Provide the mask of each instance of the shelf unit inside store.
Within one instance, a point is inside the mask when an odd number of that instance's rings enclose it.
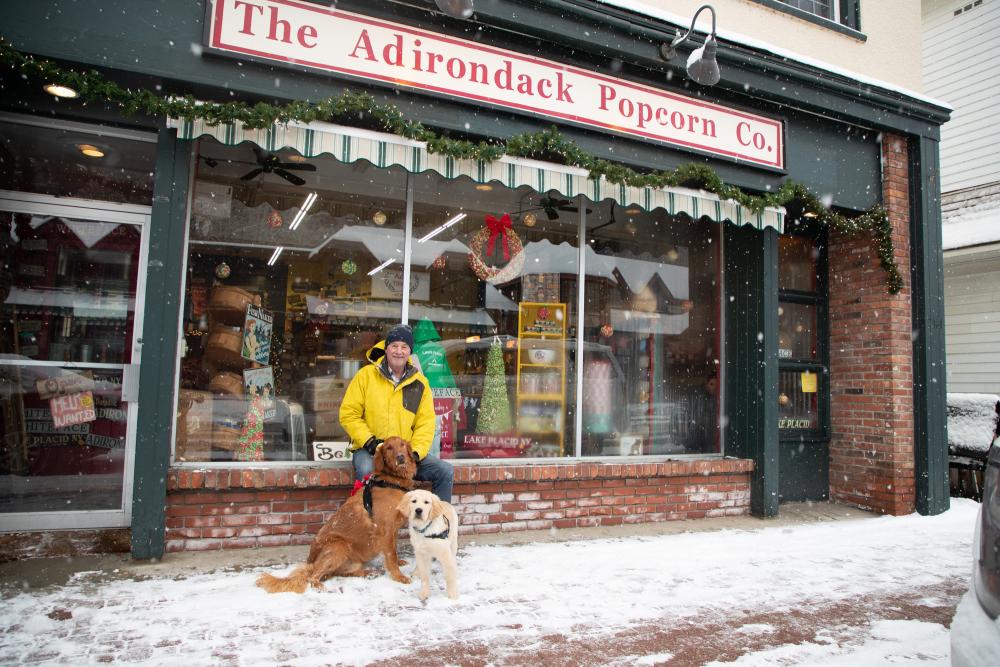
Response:
[[[556,303],[524,302],[519,305],[516,409],[518,434],[530,437],[542,452],[559,456],[563,455],[565,436],[566,380],[566,304]],[[537,353],[549,358],[536,359]],[[537,349],[548,351],[536,353]]]

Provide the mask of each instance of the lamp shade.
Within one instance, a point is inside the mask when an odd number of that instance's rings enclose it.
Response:
[[[435,0],[435,3],[442,12],[454,18],[464,19],[468,18],[472,15],[474,10],[473,5],[473,0]]]
[[[710,35],[702,46],[691,53],[687,61],[687,71],[690,78],[701,85],[714,85],[721,79],[720,70],[716,60],[717,44],[714,35]]]

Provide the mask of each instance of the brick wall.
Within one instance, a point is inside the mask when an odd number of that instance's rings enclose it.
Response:
[[[880,512],[898,515],[914,511],[914,475],[911,316],[909,281],[898,295],[889,295],[885,275],[868,234],[850,240],[831,230],[829,247],[830,303],[830,361],[831,400],[830,487],[831,499]],[[905,138],[883,133],[883,198],[892,225],[895,259],[904,278],[909,275],[910,259],[907,147]]]
[[[456,467],[455,505],[459,514],[462,534],[589,526],[602,526],[749,514],[751,462],[747,460],[715,459],[618,464],[593,463],[516,465],[487,464]],[[352,484],[349,466],[317,469],[285,469],[199,470],[179,467],[169,472],[166,517],[166,548],[169,552],[309,544],[317,531],[347,497]]]

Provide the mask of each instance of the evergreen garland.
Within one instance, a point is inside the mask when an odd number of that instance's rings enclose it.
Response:
[[[586,169],[591,180],[606,179],[609,183],[640,187],[686,187],[706,190],[758,213],[771,206],[783,206],[794,201],[802,206],[803,213],[850,237],[866,232],[871,234],[881,264],[886,273],[888,292],[895,295],[903,288],[903,278],[895,262],[890,220],[880,204],[861,215],[849,218],[831,210],[803,185],[786,180],[774,193],[751,194],[723,182],[711,167],[705,164],[689,163],[668,171],[638,172],[626,165],[593,156],[562,135],[556,126],[536,132],[520,134],[501,140],[475,142],[439,135],[418,121],[409,120],[392,104],[379,105],[372,94],[347,89],[340,95],[315,102],[295,101],[281,105],[258,102],[252,105],[241,101],[223,103],[198,101],[191,95],[168,97],[145,89],[133,90],[121,87],[95,70],[80,72],[64,69],[53,63],[20,53],[0,35],[0,60],[22,75],[69,87],[77,91],[84,102],[114,103],[126,116],[137,113],[190,120],[200,118],[211,126],[238,122],[249,129],[262,129],[277,123],[331,121],[349,125],[373,125],[384,131],[413,140],[425,142],[430,153],[491,162],[505,155],[560,163]]]

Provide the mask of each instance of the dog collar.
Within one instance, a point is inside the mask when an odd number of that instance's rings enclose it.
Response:
[[[374,486],[397,489],[405,492],[410,490],[404,487],[381,479],[372,475],[367,475],[363,482],[363,492],[362,490],[363,505],[370,518],[373,512],[373,502],[372,489]]]
[[[414,527],[414,530],[429,539],[448,539],[450,532],[450,523],[446,517],[445,520],[446,526],[444,530],[438,533],[428,535],[424,532],[432,525],[429,522],[422,530]]]

